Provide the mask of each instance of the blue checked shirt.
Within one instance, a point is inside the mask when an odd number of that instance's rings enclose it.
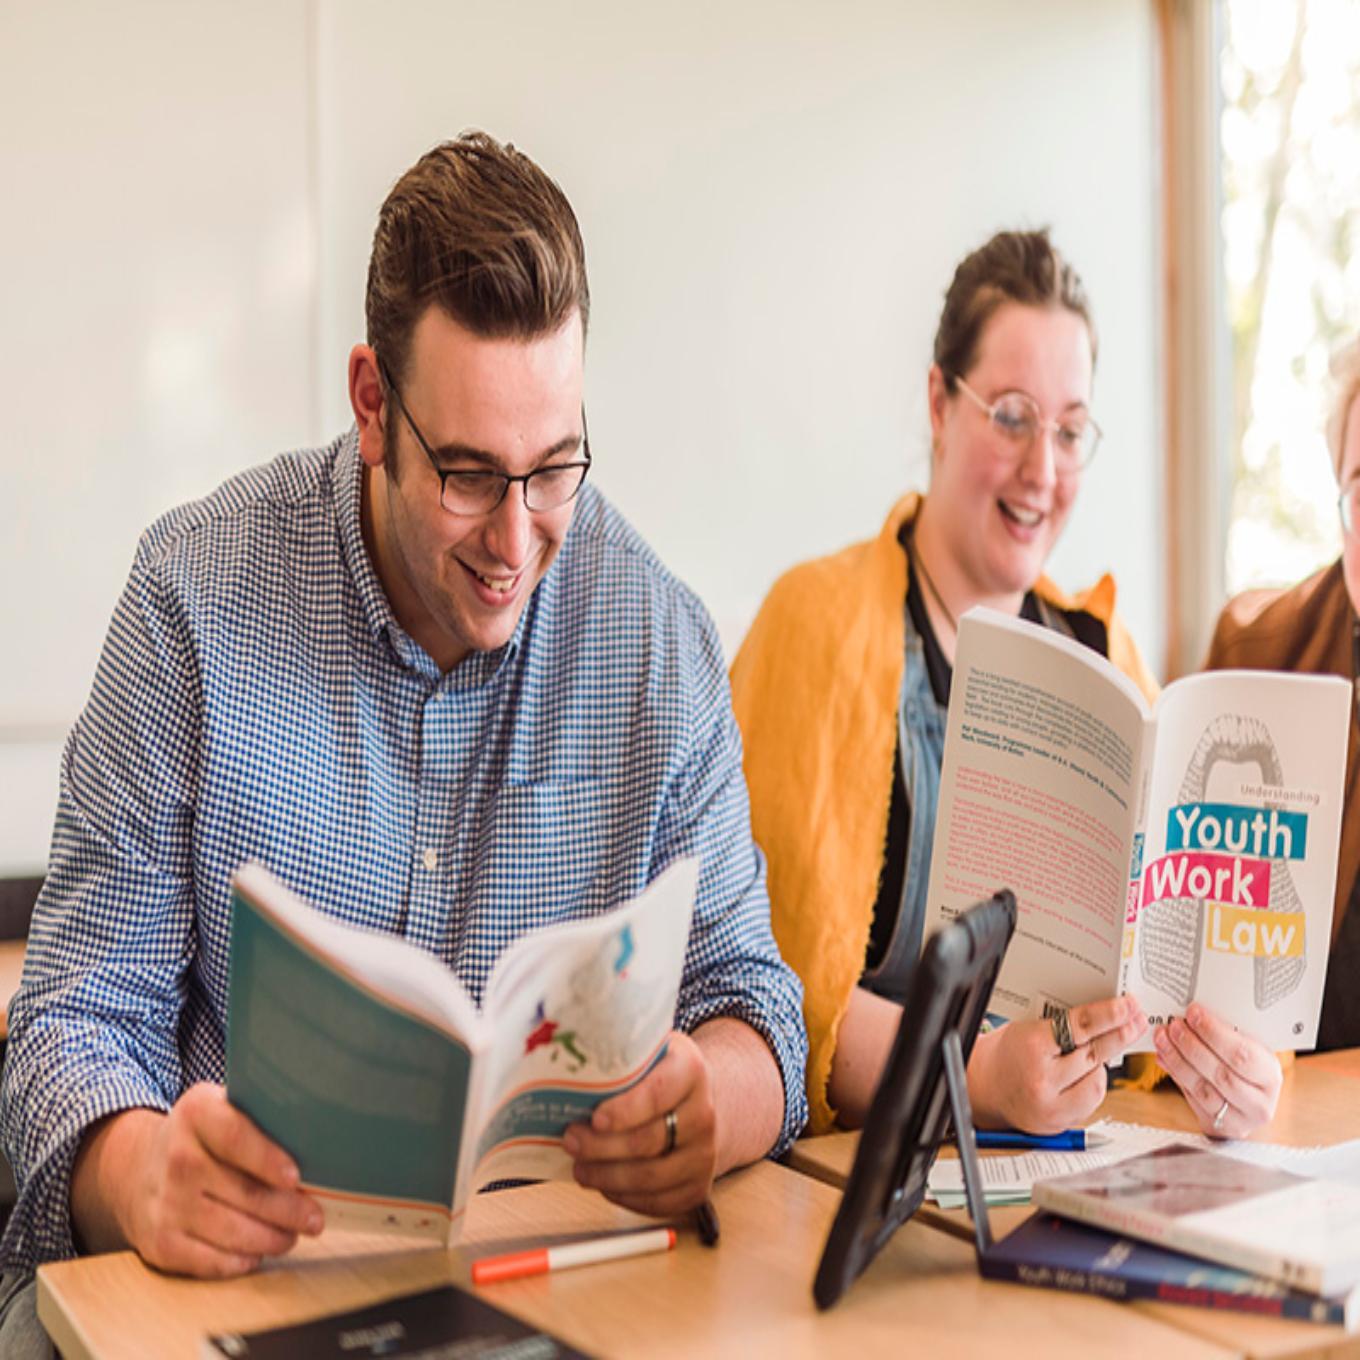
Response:
[[[705,611],[599,494],[584,487],[563,550],[528,602],[511,643],[443,673],[397,624],[361,541],[358,443],[353,431],[327,449],[285,455],[162,519],[145,534],[109,631],[89,702],[67,742],[48,877],[33,920],[23,984],[12,1005],[0,1124],[20,1195],[0,1248],[7,1269],[73,1254],[68,1195],[73,1155],[91,1122],[127,1107],[168,1108],[192,1082],[223,1079],[229,937],[228,878],[241,861],[256,857],[307,898],[343,919],[403,936],[445,961],[479,1003],[494,960],[523,932],[550,922],[605,912],[638,892],[678,855],[697,854],[703,862],[676,1021],[686,1031],[718,1015],[742,1018],[766,1039],[782,1073],[786,1100],[780,1152],[805,1122],[805,1042],[799,982],[778,956],[769,925],[763,862],[751,839],[739,741],[717,638]]]

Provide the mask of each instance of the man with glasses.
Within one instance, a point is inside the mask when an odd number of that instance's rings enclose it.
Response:
[[[106,644],[89,704],[68,741],[48,883],[36,912],[29,970],[11,1013],[2,1125],[21,1194],[3,1243],[6,1294],[24,1294],[23,1274],[43,1259],[131,1244],[154,1266],[203,1277],[241,1274],[321,1225],[290,1158],[226,1102],[223,1087],[230,874],[246,858],[260,859],[302,894],[346,920],[402,935],[445,960],[479,1001],[494,960],[525,929],[616,907],[683,854],[703,863],[676,1024],[666,1055],[645,1079],[566,1135],[579,1182],[642,1212],[670,1214],[701,1204],[716,1174],[783,1148],[803,1123],[805,1045],[798,984],[773,947],[761,858],[751,839],[739,747],[717,636],[703,609],[586,480],[591,463],[583,403],[583,354],[590,301],[577,222],[562,192],[527,157],[478,133],[433,149],[398,182],[381,211],[367,278],[368,343],[353,348],[347,378],[356,427],[326,449],[284,455],[162,519],[145,535]]]

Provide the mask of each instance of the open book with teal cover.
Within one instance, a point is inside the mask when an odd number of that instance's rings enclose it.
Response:
[[[663,1055],[674,1018],[698,875],[697,861],[672,864],[641,896],[603,916],[549,926],[521,937],[501,956],[488,980],[481,1014],[454,974],[436,959],[400,938],[338,922],[307,905],[258,863],[245,866],[234,876],[227,1054],[228,1098],[297,1160],[304,1185],[323,1205],[329,1225],[448,1239],[457,1235],[469,1193],[503,1179],[571,1179],[571,1162],[560,1142],[568,1124],[588,1120],[596,1105],[636,1083]]]

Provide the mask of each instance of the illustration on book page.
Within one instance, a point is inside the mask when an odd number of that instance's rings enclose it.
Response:
[[[1197,868],[1194,859],[1234,857],[1233,882],[1239,886],[1257,876],[1257,907],[1266,907],[1275,921],[1287,920],[1296,932],[1285,952],[1257,952],[1252,960],[1254,1007],[1261,1013],[1295,992],[1306,970],[1305,913],[1293,880],[1290,862],[1305,857],[1307,816],[1270,799],[1269,791],[1287,787],[1276,746],[1266,725],[1258,718],[1223,714],[1208,724],[1193,752],[1180,787],[1179,804],[1168,813],[1166,861],[1149,866],[1138,945],[1139,965],[1143,976],[1184,1008],[1195,995],[1205,939],[1214,935],[1207,914],[1217,902],[1209,886],[1214,876]],[[1240,787],[1245,766],[1248,777],[1267,792],[1256,807],[1241,806],[1232,791]],[[1205,829],[1214,826],[1212,851],[1205,838]]]

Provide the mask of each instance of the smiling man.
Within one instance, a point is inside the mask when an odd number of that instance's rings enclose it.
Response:
[[[497,955],[527,928],[613,909],[683,854],[703,863],[676,1024],[666,1056],[643,1081],[566,1136],[580,1182],[643,1212],[670,1214],[700,1203],[721,1171],[783,1148],[804,1121],[801,989],[773,947],[761,859],[751,840],[739,748],[717,636],[703,609],[590,484],[582,373],[589,298],[579,229],[563,193],[527,157],[478,133],[432,150],[397,183],[380,213],[367,282],[368,341],[351,352],[347,383],[356,426],[326,449],[286,454],[163,518],[145,534],[108,636],[91,697],[68,742],[48,879],[36,913],[25,982],[11,1009],[2,1128],[21,1194],[3,1242],[0,1351],[12,1355],[33,1334],[31,1271],[40,1260],[129,1244],[159,1268],[206,1277],[243,1273],[319,1227],[318,1205],[299,1189],[296,1165],[224,1099],[229,874],[251,857],[345,920],[406,936],[446,962],[479,1001]]]
[[[421,424],[371,346],[356,346],[350,361],[350,397],[359,425],[359,454],[367,466],[387,474],[369,476],[370,497],[364,518],[365,542],[394,610],[409,632],[443,670],[453,670],[470,652],[490,652],[509,643],[523,609],[562,547],[589,464],[582,414],[583,328],[579,310],[548,334],[528,337],[482,337],[440,309],[427,309],[416,324],[404,385],[423,398]],[[422,424],[440,432],[437,449],[422,431]],[[421,488],[408,499],[405,484]],[[389,420],[389,401],[398,419]]]

